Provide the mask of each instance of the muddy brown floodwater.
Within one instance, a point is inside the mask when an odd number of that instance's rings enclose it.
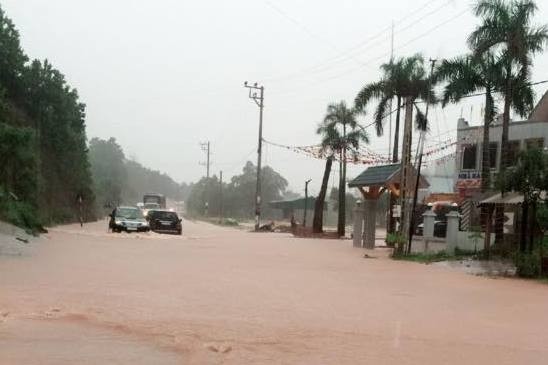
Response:
[[[468,364],[548,364],[548,285],[513,279],[495,279],[473,276],[440,267],[393,261],[385,258],[365,259],[362,250],[352,249],[350,241],[297,239],[281,234],[258,234],[216,227],[203,223],[186,222],[183,237],[151,234],[108,234],[103,221],[83,227],[67,226],[57,228],[31,245],[30,254],[0,257],[0,364]]]

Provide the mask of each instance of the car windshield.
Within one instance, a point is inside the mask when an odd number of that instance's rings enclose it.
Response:
[[[168,211],[158,211],[154,212],[154,218],[159,219],[171,220],[175,220],[179,218],[178,217],[176,213]]]
[[[159,208],[159,204],[157,203],[145,203],[144,208],[147,209],[152,209]]]
[[[136,208],[118,208],[116,212],[116,217],[128,219],[138,219],[143,218],[143,216],[140,210]]]

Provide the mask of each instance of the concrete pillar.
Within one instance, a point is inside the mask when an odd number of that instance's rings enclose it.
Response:
[[[376,218],[377,206],[377,199],[367,199],[364,203],[365,216],[364,219],[364,230],[363,239],[364,237],[363,247],[369,249],[375,249]]]
[[[353,247],[362,247],[363,224],[364,218],[364,209],[362,203],[358,200],[353,210]]]
[[[423,215],[423,238],[425,239],[434,237],[434,227],[436,214],[431,210],[427,210]]]
[[[451,254],[454,253],[456,247],[458,243],[459,223],[459,219],[460,215],[455,210],[447,214],[447,224],[446,247],[446,251]]]
[[[436,215],[432,210],[427,210],[423,215],[423,234],[424,252],[428,254],[429,248],[429,243],[430,241],[434,236],[435,219]]]

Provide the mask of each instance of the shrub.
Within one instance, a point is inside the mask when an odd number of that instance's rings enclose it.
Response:
[[[32,232],[38,232],[41,228],[41,224],[37,214],[37,209],[31,203],[16,200],[7,194],[0,185],[0,218],[19,227],[24,228]]]
[[[223,225],[228,226],[238,226],[239,224],[235,219],[231,218],[226,218],[228,219],[223,220]]]
[[[515,257],[516,272],[518,276],[523,277],[530,278],[539,277],[541,273],[541,260],[540,255],[538,250],[536,250],[531,253],[517,253]]]

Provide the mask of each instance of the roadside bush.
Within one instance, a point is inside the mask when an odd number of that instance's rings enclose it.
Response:
[[[515,257],[516,272],[518,276],[522,277],[531,278],[539,277],[541,273],[541,260],[540,255],[538,250],[536,250],[531,253],[517,253]]]
[[[238,226],[239,224],[235,219],[231,218],[226,218],[228,219],[223,220],[223,225],[228,226]]]
[[[405,238],[402,234],[398,233],[388,233],[386,240],[386,243],[388,247],[398,247],[398,252],[403,252],[403,247],[405,243]]]
[[[11,196],[0,186],[0,219],[4,220],[12,224],[26,229],[32,232],[37,232],[41,230],[41,224],[37,214],[37,209],[31,203],[16,200]]]

